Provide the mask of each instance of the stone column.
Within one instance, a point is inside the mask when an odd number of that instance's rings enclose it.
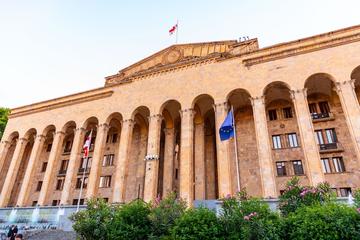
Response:
[[[70,198],[69,200],[70,195],[71,187],[74,177],[77,173],[78,169],[74,168],[76,167],[76,163],[80,158],[81,153],[82,149],[81,146],[83,143],[85,133],[85,129],[81,127],[76,129],[71,152],[68,166],[66,174],[63,188],[60,201],[60,204],[65,205],[69,205],[70,203]]]
[[[219,130],[226,117],[228,113],[228,107],[226,102],[222,102],[224,103],[214,104],[215,116],[215,124],[216,140],[217,158],[218,184],[219,198],[224,197],[228,194],[232,194],[232,189],[231,166],[231,162],[229,145],[229,141],[221,141],[220,139]]]
[[[10,148],[11,144],[11,142],[7,141],[1,141],[0,148],[0,171],[1,171],[3,166],[6,159],[6,157]]]
[[[198,200],[205,200],[206,198],[206,180],[205,153],[205,145],[204,122],[202,121],[200,122],[195,122],[195,131],[194,140],[195,144],[194,155],[195,170],[194,168],[195,174],[195,199]]]
[[[171,192],[173,191],[173,187],[174,167],[174,162],[175,142],[175,128],[165,128],[164,130],[165,136],[164,157],[164,164],[163,185],[163,195],[165,196]]]
[[[340,99],[343,111],[345,116],[349,131],[351,135],[357,157],[360,162],[360,109],[359,102],[355,90],[355,80],[348,80],[350,81],[345,81],[341,83],[337,82],[335,85],[335,89]]]
[[[42,147],[43,149],[44,142],[47,138],[43,135],[37,135],[34,141],[34,143],[28,163],[25,172],[20,190],[17,201],[17,205],[21,207],[25,206],[29,194],[30,188],[31,187],[30,183],[32,179],[33,173],[41,153]]]
[[[267,125],[266,111],[265,109],[264,96],[261,97],[251,98],[251,101],[253,109],[254,120],[257,145],[260,170],[261,184],[263,195],[266,198],[270,197],[274,198],[277,197],[276,188],[275,178],[274,173],[274,163],[272,162],[271,149],[271,145],[269,139],[269,135]]]
[[[113,196],[113,203],[120,203],[124,202],[125,198],[125,180],[126,182],[125,176],[127,168],[127,164],[129,156],[131,143],[133,132],[134,120],[130,119],[123,121],[119,146],[118,155],[116,163],[115,177],[114,181]]]
[[[187,201],[188,205],[191,206],[194,198],[194,190],[193,167],[193,147],[194,131],[193,133],[194,126],[193,122],[194,114],[195,113],[193,109],[187,109],[183,110],[180,110],[181,120],[181,129],[180,152],[180,197]]]
[[[145,172],[144,196],[144,201],[148,202],[156,198],[157,193],[157,189],[159,169],[159,164],[160,142],[162,115],[158,114],[149,117],[149,129],[148,140],[147,155],[145,158],[146,163]]]
[[[8,170],[2,190],[0,196],[0,207],[6,207],[8,203],[10,197],[11,191],[15,182],[16,177],[19,169],[20,163],[22,159],[25,148],[28,142],[28,139],[24,138],[20,138],[17,142],[15,150]]]
[[[65,136],[65,132],[59,131],[54,134],[54,139],[52,145],[51,151],[49,156],[47,165],[43,180],[42,188],[41,189],[38,200],[38,204],[41,206],[45,205],[48,198],[49,187],[54,180],[55,179],[50,179],[55,176],[56,176],[56,170],[55,168],[57,160],[59,157],[62,149],[63,141]]]
[[[97,130],[94,153],[93,154],[90,172],[88,181],[86,198],[89,199],[95,197],[96,197],[97,192],[99,185],[100,173],[102,161],[103,157],[107,134],[109,129],[109,125],[105,123],[104,124],[100,124],[97,129]]]
[[[320,183],[324,181],[324,176],[322,168],[320,159],[319,148],[316,142],[312,120],[309,109],[307,99],[306,89],[302,89],[300,90],[290,91],[291,98],[293,99],[300,135],[301,143],[304,154],[306,170],[310,185],[316,186],[319,182]]]

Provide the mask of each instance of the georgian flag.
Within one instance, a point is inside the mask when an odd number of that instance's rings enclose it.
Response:
[[[88,157],[91,144],[92,134],[92,129],[90,133],[87,137],[85,143],[83,147],[84,153],[84,158],[87,158]]]
[[[177,32],[178,24],[176,24],[169,30],[169,34],[171,35],[175,33],[176,30]]]

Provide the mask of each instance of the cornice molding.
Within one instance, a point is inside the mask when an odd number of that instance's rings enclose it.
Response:
[[[10,113],[9,118],[14,118],[39,112],[47,111],[50,110],[67,106],[78,104],[83,102],[87,102],[109,97],[113,94],[113,90],[109,90],[107,91],[106,91],[89,95],[81,96],[83,94],[76,94],[75,93],[74,98],[71,98],[73,95],[62,97],[64,98],[59,98],[30,105],[13,109],[11,111],[11,115]],[[92,91],[87,91],[89,92],[84,92],[87,93]],[[97,88],[95,91],[98,90]]]

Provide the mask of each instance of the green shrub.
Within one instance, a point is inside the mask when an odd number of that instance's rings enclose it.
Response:
[[[279,239],[277,227],[279,226],[279,216],[277,213],[271,212],[268,205],[260,200],[255,198],[248,198],[246,192],[244,190],[235,196],[229,196],[223,199],[223,207],[220,219],[226,235],[226,239]]]
[[[188,209],[181,217],[177,219],[173,228],[172,229],[172,233],[173,239],[178,240],[201,240],[222,239],[222,229],[219,223],[215,213],[210,210],[206,208],[200,208],[196,209]]]
[[[110,223],[108,228],[109,232],[109,239],[121,239],[143,240],[148,239],[151,229],[151,223],[148,217],[150,213],[150,206],[146,203],[141,200],[137,200],[121,206],[116,207],[113,219]]]
[[[283,239],[299,239],[303,240],[308,239],[333,239],[335,240],[340,239],[344,240],[349,239],[360,239],[360,214],[353,208],[345,205],[330,203],[329,204],[308,206],[298,208],[296,212],[290,214],[285,218],[283,218]]]
[[[113,213],[109,205],[102,200],[103,199],[97,200],[93,199],[88,201],[87,209],[73,214],[70,218],[74,223],[73,228],[77,233],[80,239],[95,240],[101,239],[108,239],[109,223],[112,219]]]
[[[293,177],[287,184],[287,186],[284,192],[279,199],[279,208],[282,214],[285,216],[292,212],[294,212],[300,207],[326,203],[331,201],[334,196],[334,194],[331,189],[329,183],[322,183],[315,187],[301,186],[299,183],[299,178]]]
[[[153,206],[150,213],[149,218],[151,222],[151,230],[150,239],[160,239],[170,235],[170,230],[173,226],[178,218],[182,216],[186,209],[186,202],[176,198],[176,193],[169,193],[167,197],[160,201],[154,201]]]
[[[360,208],[360,189],[358,189],[354,191],[354,197],[353,195],[354,201],[354,205],[358,208]]]

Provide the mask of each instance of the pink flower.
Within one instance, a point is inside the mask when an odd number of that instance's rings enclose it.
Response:
[[[359,214],[360,212],[360,208],[358,208],[356,209]]]
[[[244,220],[249,221],[250,219],[250,217],[248,216],[244,216]]]
[[[230,199],[231,198],[231,194],[227,194],[226,197],[226,199]]]

